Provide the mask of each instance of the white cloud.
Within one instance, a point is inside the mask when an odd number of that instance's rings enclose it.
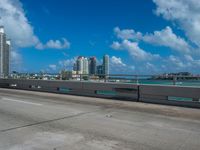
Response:
[[[61,60],[58,62],[59,66],[63,69],[72,69],[74,64],[75,63],[77,58],[75,56],[74,58],[63,60]]]
[[[184,55],[184,56],[186,60],[187,61],[191,62],[195,60],[193,58],[191,55]]]
[[[176,24],[184,31],[185,31],[186,36],[194,43],[200,47],[200,5],[200,1],[198,0],[153,0],[154,2],[157,6],[156,10],[156,14],[159,15],[163,16],[164,19],[171,21]]]
[[[18,63],[17,64],[21,62],[21,55],[16,51],[11,51],[11,52],[10,56],[12,61],[16,63],[17,61]]]
[[[119,57],[113,56],[110,58],[111,64],[115,65],[119,67],[119,66],[126,67],[126,64],[121,61],[123,60]]]
[[[145,67],[146,72],[149,72],[151,74],[158,74],[160,70],[159,69],[157,66],[149,62],[147,62],[144,66],[143,70]]]
[[[70,44],[64,37],[62,42],[59,40],[49,40],[46,44],[42,44],[42,43],[39,38],[35,35],[33,26],[31,24],[26,16],[22,3],[18,0],[0,0],[0,25],[3,25],[9,38],[11,38],[12,41],[12,45],[15,47],[28,47],[33,46],[39,49],[52,48],[56,49],[60,49],[69,48]]]
[[[56,49],[69,48],[70,44],[66,39],[63,39],[63,41],[55,40],[56,41],[51,40],[46,43],[47,44],[42,44],[42,43],[39,38],[34,32],[34,28],[29,21],[23,8],[23,4],[18,0],[0,0],[0,25],[2,25],[5,27],[5,31],[7,35],[7,38],[10,38],[12,43],[11,56],[11,70],[22,70],[22,66],[23,62],[22,57],[20,53],[21,52],[17,50],[20,48],[29,47],[35,47],[41,49],[52,48]]]
[[[119,27],[115,27],[114,30],[114,32],[119,39],[124,39],[122,40],[127,39],[127,40],[134,39],[140,39],[142,37],[142,33],[138,32],[136,32],[132,29],[125,29],[121,30]]]
[[[122,50],[121,43],[120,43],[116,41],[114,41],[110,47],[113,49],[118,50]]]
[[[114,42],[111,46],[113,49],[122,50],[127,50],[133,58],[133,63],[135,67],[135,71],[139,73],[150,72],[148,73],[159,72],[170,72],[187,71],[195,73],[199,73],[200,65],[200,52],[199,54],[200,46],[200,0],[153,0],[156,5],[156,14],[173,23],[174,27],[182,30],[185,35],[184,37],[179,36],[173,32],[172,28],[168,26],[161,30],[156,30],[151,33],[144,33],[138,32],[133,29],[121,29],[118,27],[114,28],[114,33],[118,40]],[[156,60],[154,55],[144,50],[139,46],[141,42],[150,44],[154,46],[165,47],[169,48],[174,51],[170,52],[169,56],[164,56],[161,58]],[[144,61],[138,61],[142,59]]]
[[[199,73],[200,63],[200,59],[194,59],[192,56],[188,55],[184,55],[183,57],[172,55],[168,56],[170,57],[165,58],[159,63],[158,68],[160,68],[160,72],[184,72],[186,71],[194,73]]]
[[[33,46],[39,41],[37,37],[34,33],[33,28],[27,18],[26,18],[24,10],[23,10],[21,2],[18,0],[0,0],[0,15],[1,19],[0,20],[0,24],[5,26],[6,31],[8,34],[9,38],[11,38],[13,42],[14,45],[21,47]]]
[[[139,47],[137,42],[133,42],[129,40],[124,40],[120,43],[121,42],[112,42],[114,43],[110,46],[113,48],[117,50],[127,50],[132,57],[132,58],[137,60],[142,61],[150,60],[155,58],[159,58],[159,55],[155,54],[152,54],[147,52]]]
[[[123,35],[122,37],[122,33],[125,34],[122,30],[117,30],[119,35],[117,35],[118,41],[114,41],[111,46],[113,49],[118,50],[126,50],[128,51],[130,56],[132,56],[133,60],[134,72],[137,73],[151,73],[149,74],[168,72],[175,72],[182,71],[199,72],[197,71],[200,67],[200,59],[196,56],[194,60],[193,48],[182,38],[173,33],[172,29],[169,27],[167,27],[162,30],[158,31],[154,31],[153,33],[147,33],[138,37],[137,36]],[[183,55],[173,55],[162,57],[157,54],[154,54],[150,53],[139,47],[139,42],[142,42],[140,41],[154,45],[167,47],[174,50],[174,51],[179,53]],[[125,29],[126,31],[127,35],[129,30],[131,35],[137,33],[133,30]],[[125,69],[120,69],[125,71],[130,69],[130,65],[126,65]]]
[[[120,28],[118,27],[114,28],[114,33],[116,34],[117,38],[124,40],[138,41],[142,41],[147,43],[159,46],[169,47],[170,48],[181,53],[189,53],[190,49],[190,47],[188,43],[182,38],[176,35],[168,25],[166,28],[160,31],[155,31],[152,33],[147,33],[144,35],[140,32],[135,32],[135,30],[131,29],[126,29],[120,30]],[[112,48],[117,49],[119,49],[119,43],[115,42],[112,44]]]
[[[182,68],[185,67],[185,64],[180,60],[181,59],[173,55],[170,55],[169,58],[169,63],[173,64],[173,68],[174,67]]]
[[[51,70],[55,71],[57,68],[58,67],[54,64],[50,64],[49,67]]]
[[[58,40],[53,41],[55,40],[49,40],[46,44],[38,43],[36,46],[36,48],[41,50],[44,49],[66,49],[70,48],[70,44],[68,40],[64,38],[63,37],[62,41]]]
[[[15,50],[12,50],[10,54],[10,58],[11,60],[10,65],[12,69],[12,71],[17,71],[15,70],[21,71],[23,69],[21,65],[22,65],[22,57],[20,53]]]
[[[175,34],[174,34],[172,30],[168,25],[166,28],[160,31],[154,31],[154,33],[152,34],[147,34],[144,36],[143,37],[143,41],[144,41],[148,43],[160,46],[163,46],[171,48],[173,50],[175,50],[181,53],[189,53],[190,49],[189,47],[190,47],[186,41],[180,37],[179,37]]]
[[[133,65],[130,66],[123,62],[122,58],[116,56],[112,56],[111,58],[110,56],[110,71],[114,74],[133,74],[134,70],[135,70],[135,66]]]

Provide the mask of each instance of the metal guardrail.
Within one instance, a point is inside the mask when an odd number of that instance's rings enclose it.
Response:
[[[26,90],[46,92],[60,93],[65,94],[70,94],[87,96],[102,97],[120,99],[124,99],[136,101],[165,104],[170,105],[174,105],[200,108],[200,87],[183,87],[171,85],[155,85],[133,84],[128,83],[102,82],[87,82],[83,81],[79,82],[75,81],[65,81],[59,80],[55,81],[47,80],[37,80],[15,79],[0,79],[0,87],[3,88],[21,89]]]

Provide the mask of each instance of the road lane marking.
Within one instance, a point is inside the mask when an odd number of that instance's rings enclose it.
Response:
[[[0,100],[7,101],[9,101],[21,103],[27,104],[31,105],[42,106],[42,105],[43,104],[30,102],[19,100],[7,98],[3,98],[1,99]]]

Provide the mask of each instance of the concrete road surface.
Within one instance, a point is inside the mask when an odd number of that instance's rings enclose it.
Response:
[[[24,91],[0,89],[0,150],[158,150],[200,150],[200,110],[196,109],[168,106],[131,102],[127,102],[114,100],[76,96]]]

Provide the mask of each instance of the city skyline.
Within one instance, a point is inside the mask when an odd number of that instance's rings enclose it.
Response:
[[[104,54],[102,63],[97,62],[97,60],[95,56],[91,57],[80,56],[76,58],[75,62],[74,63],[72,71],[75,71],[75,74],[93,75],[98,75],[96,74],[103,75],[109,75],[109,56]]]
[[[64,68],[68,70],[72,69],[73,64],[78,56],[95,56],[98,62],[103,63],[102,57],[105,53],[109,55],[110,65],[110,73],[143,74],[156,74],[174,72],[190,72],[196,74],[200,74],[200,27],[199,29],[200,22],[198,19],[200,12],[193,10],[199,10],[200,4],[198,0],[189,1],[185,0],[167,2],[163,0],[144,0],[138,1],[126,0],[124,1],[120,0],[115,2],[110,0],[98,0],[94,2],[91,0],[80,1],[80,0],[71,1],[57,0],[59,1],[52,0],[48,1],[42,0],[36,3],[32,0],[2,0],[0,3],[0,25],[4,25],[8,38],[12,39],[11,66],[11,71],[28,72],[36,72],[43,71],[51,73],[58,72]]]

